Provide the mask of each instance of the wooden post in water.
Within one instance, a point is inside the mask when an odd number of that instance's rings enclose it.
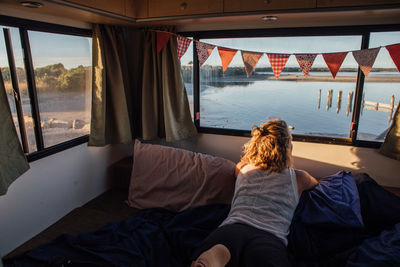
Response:
[[[332,105],[333,93],[333,89],[329,90],[331,91],[330,95],[329,106],[331,109]]]
[[[347,107],[346,116],[350,115],[348,114],[352,112],[352,105],[353,93],[355,92],[349,92],[348,95],[348,103]]]
[[[363,111],[365,102],[364,100],[365,94],[364,91],[362,97],[361,106],[360,115],[363,115]]]
[[[327,104],[326,109],[329,110],[330,104],[329,106],[330,100],[330,96],[331,92],[332,91],[328,90],[327,100]]]
[[[392,119],[392,117],[394,109],[394,106],[395,98],[393,94],[391,98],[390,110],[388,120],[389,123]]]
[[[319,89],[318,102],[318,109],[320,109],[321,95],[321,89]]]
[[[342,91],[340,90],[338,93],[337,102],[337,106],[336,113],[339,113],[341,106]]]

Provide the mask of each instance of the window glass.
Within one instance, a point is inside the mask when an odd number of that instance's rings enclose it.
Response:
[[[23,57],[23,53],[18,29],[13,27],[0,27],[1,34],[0,41],[0,63],[7,94],[13,118],[19,138],[21,138],[20,133],[18,118],[17,119],[16,105],[14,97],[8,58],[4,37],[3,30],[5,28],[9,29],[10,33],[14,59],[17,75],[18,85],[20,93],[22,105],[23,115],[28,144],[29,153],[37,151],[31,108],[29,95],[27,87],[26,74]]]
[[[200,126],[209,127],[248,130],[254,125],[258,125],[265,121],[277,118],[285,120],[294,127],[293,133],[318,136],[349,137],[358,65],[349,53],[345,59],[340,70],[334,80],[321,54],[316,57],[308,77],[304,76],[294,55],[290,56],[278,80],[274,76],[268,57],[264,54],[259,60],[255,70],[251,76],[247,78],[242,59],[241,52],[238,51],[225,73],[222,73],[221,60],[216,47],[211,55],[200,69]],[[255,38],[215,39],[203,39],[202,42],[242,50],[273,53],[311,53],[340,52],[360,49],[361,36],[332,36],[328,37],[277,37]]]
[[[44,143],[45,147],[47,147],[88,134],[90,129],[91,77],[91,38],[75,36],[29,31],[29,37],[34,68],[36,84]]]
[[[190,110],[193,119],[193,98],[193,46],[193,42],[191,42],[186,52],[181,58],[180,63],[181,61],[181,69],[183,77],[185,87],[188,98]]]
[[[378,141],[383,141],[388,130],[392,122],[392,118],[397,105],[400,99],[400,75],[386,48],[382,47],[379,52],[372,69],[370,73],[366,78],[364,84],[363,103],[361,111],[357,138],[361,140]],[[378,33],[371,33],[369,47],[372,48],[398,43],[400,43],[400,32],[380,32]]]

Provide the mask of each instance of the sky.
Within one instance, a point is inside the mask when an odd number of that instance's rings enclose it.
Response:
[[[258,38],[213,39],[203,39],[201,41],[219,46],[229,47],[235,49],[262,52],[283,53],[313,53],[336,52],[359,50],[361,42],[361,36],[329,36],[325,37],[280,37]],[[62,62],[66,68],[72,68],[81,65],[87,66],[91,64],[91,38],[46,33],[29,31],[29,35],[33,58],[34,68]],[[400,32],[371,33],[370,47],[377,47],[396,43],[400,43]],[[17,67],[23,67],[22,52],[19,37],[18,29],[10,27],[11,31],[16,63]],[[374,67],[394,68],[395,66],[385,48],[381,49],[375,62]],[[1,32],[0,37],[0,67],[8,66],[3,34]],[[205,64],[221,66],[221,63],[217,49],[215,49]],[[193,60],[192,48],[192,44],[181,60],[181,65],[186,65]],[[357,63],[349,52],[341,67],[357,67]],[[230,66],[244,66],[239,51],[234,58]],[[313,67],[327,67],[321,55],[317,55]],[[256,67],[266,67],[270,66],[267,56],[263,55]],[[294,56],[291,56],[285,66],[292,67],[298,67],[298,64]]]
[[[91,66],[91,38],[67,35],[29,31],[28,31],[34,67],[36,68],[58,63],[63,63],[64,67],[68,69],[76,67],[80,65],[87,66]],[[14,51],[15,62],[17,67],[23,67],[23,58],[18,28],[8,27],[10,30]],[[0,67],[8,66],[8,62],[4,40],[3,27],[0,27]]]

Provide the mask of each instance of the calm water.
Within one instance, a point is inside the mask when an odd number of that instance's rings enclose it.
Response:
[[[295,127],[293,133],[337,137],[349,137],[352,113],[347,114],[348,98],[348,93],[355,91],[355,82],[305,81],[261,80],[245,85],[232,85],[234,81],[230,80],[229,86],[221,87],[216,87],[208,85],[202,85],[200,101],[201,113],[200,126],[249,130],[252,125],[258,125],[268,120],[276,118],[283,119]],[[382,139],[378,137],[391,125],[388,121],[389,113],[380,111],[364,109],[360,118],[359,133],[359,139],[369,140]],[[389,104],[391,96],[395,94],[395,105],[400,100],[400,83],[386,83],[366,82],[364,88],[365,100]],[[333,89],[332,106],[327,110],[327,96],[330,89]],[[342,91],[341,106],[337,112],[338,91]],[[321,94],[320,108],[318,108],[318,94],[320,88]],[[187,84],[188,88],[192,86]]]

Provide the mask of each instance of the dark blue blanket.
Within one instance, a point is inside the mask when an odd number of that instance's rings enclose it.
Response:
[[[169,267],[190,266],[190,255],[199,244],[212,230],[218,226],[227,215],[229,211],[229,205],[212,205],[191,209],[177,214],[165,210],[155,209],[143,210],[133,217],[121,222],[107,224],[96,232],[82,234],[75,238],[64,234],[52,242],[39,247],[21,255],[5,261],[5,266],[42,266],[48,264],[54,266],[97,266],[162,266]]]

